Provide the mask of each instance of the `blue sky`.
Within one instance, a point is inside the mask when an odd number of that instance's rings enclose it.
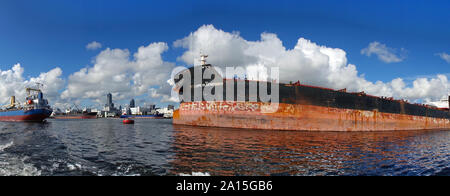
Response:
[[[259,40],[262,32],[276,33],[287,49],[293,48],[301,36],[320,45],[346,50],[348,62],[356,65],[360,74],[364,74],[366,79],[374,82],[378,80],[386,82],[398,77],[413,79],[418,76],[433,75],[440,73],[450,73],[450,64],[435,54],[445,52],[450,54],[450,1],[446,0],[439,1],[385,0],[371,1],[352,0],[286,1],[140,1],[135,0],[123,1],[109,0],[105,1],[95,0],[1,0],[0,5],[0,70],[6,70],[19,61],[25,70],[24,76],[34,76],[58,66],[62,69],[65,78],[84,67],[92,66],[92,60],[100,51],[86,50],[86,45],[93,41],[98,41],[106,48],[128,48],[132,54],[138,47],[154,42],[168,42],[169,50],[163,54],[164,60],[183,65],[177,58],[185,49],[173,47],[173,42],[187,36],[204,24],[212,24],[217,28],[228,32],[239,31],[241,36],[247,40],[254,41]],[[361,50],[376,40],[391,48],[406,50],[404,60],[396,63],[385,63],[373,56],[369,57],[361,54]]]

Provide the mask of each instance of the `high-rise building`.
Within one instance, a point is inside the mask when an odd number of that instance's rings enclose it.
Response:
[[[107,94],[107,98],[106,102],[107,102],[105,105],[105,111],[111,112],[109,111],[115,111],[116,109],[114,107],[114,103],[112,101],[112,94],[110,93]]]
[[[114,108],[114,104],[112,102],[112,95],[113,94],[109,93],[107,95],[107,102],[105,106],[107,106],[108,108],[108,106],[112,108],[113,106]]]
[[[168,108],[170,110],[174,110],[174,105],[168,105],[167,109]]]
[[[135,106],[135,100],[133,99],[131,99],[129,106],[130,108],[134,108]]]

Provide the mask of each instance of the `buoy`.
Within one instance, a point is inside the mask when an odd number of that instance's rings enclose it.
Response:
[[[134,120],[129,119],[125,119],[124,121],[123,119],[123,124],[134,124]]]

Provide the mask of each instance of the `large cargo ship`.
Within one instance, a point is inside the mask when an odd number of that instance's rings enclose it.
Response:
[[[57,113],[52,115],[51,118],[58,119],[96,119],[97,117],[97,112],[88,112],[83,111],[83,112],[65,113]]]
[[[144,119],[159,119],[164,118],[164,114],[159,114],[143,115],[129,115],[123,114],[125,115],[121,115],[120,118],[127,118]]]
[[[190,81],[191,87],[191,99],[181,101],[179,109],[173,113],[173,123],[185,125],[256,129],[285,130],[328,131],[371,131],[394,130],[417,130],[450,129],[450,114],[448,108],[439,108],[426,105],[408,102],[404,100],[396,100],[392,98],[372,96],[362,92],[347,92],[346,89],[338,90],[300,84],[299,82],[286,84],[273,82],[279,88],[279,98],[276,111],[269,111],[272,103],[262,102],[259,96],[259,88],[256,95],[249,92],[249,84],[254,81],[244,80],[245,88],[245,101],[238,101],[236,94],[237,86],[237,79],[233,79],[235,96],[233,101],[205,101],[203,94],[200,101],[194,99],[194,91],[198,88],[202,91],[213,79],[223,81],[219,84],[225,89],[227,84],[232,84],[229,79],[224,79],[216,71],[210,79],[203,79],[198,82]],[[183,73],[190,72],[192,79],[194,75],[194,66],[177,74],[175,81],[177,84],[175,88],[181,97],[184,92],[182,84],[190,80],[183,81]],[[201,67],[202,73],[207,69],[214,70],[214,66],[207,64],[203,58]],[[267,86],[267,90],[270,94],[272,82],[262,81],[256,81],[256,86],[263,84]],[[257,101],[250,101],[253,96],[257,97]],[[224,91],[223,97],[227,96]]]
[[[13,95],[11,98],[11,103],[0,110],[0,121],[10,121],[31,122],[41,122],[52,114],[52,110],[48,104],[47,100],[43,98],[43,94],[39,88],[26,88],[27,95],[25,103],[23,104],[16,103],[15,97]]]

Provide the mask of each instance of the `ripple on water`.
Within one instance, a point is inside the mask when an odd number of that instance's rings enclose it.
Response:
[[[14,145],[14,141],[10,141],[3,144],[0,144],[0,176],[30,176],[41,175],[40,171],[31,164],[28,164],[24,162],[29,158],[27,157],[18,157],[5,152],[3,151],[6,149]]]
[[[138,119],[134,126],[125,126],[117,119],[98,119],[96,120],[50,120],[45,124],[21,123],[0,123],[0,175],[450,175],[449,163],[450,153],[450,131],[422,131],[370,132],[317,132],[248,130],[179,126],[173,126],[170,120]]]

